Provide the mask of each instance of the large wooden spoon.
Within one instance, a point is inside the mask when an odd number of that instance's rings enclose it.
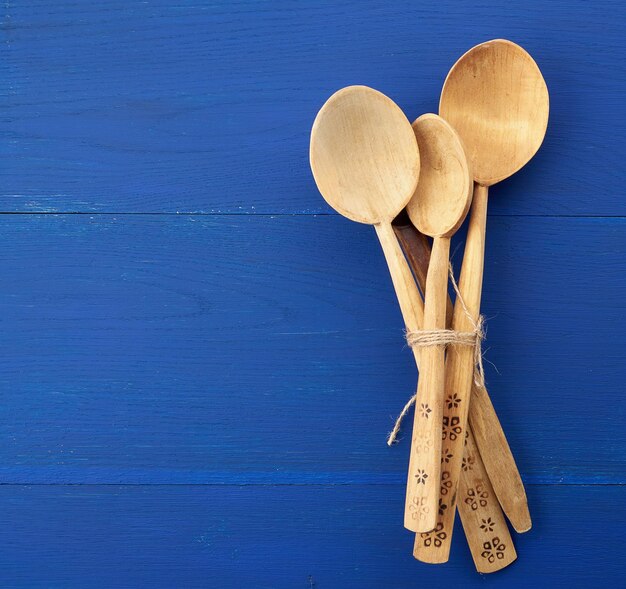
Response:
[[[420,172],[420,159],[416,138],[411,125],[397,105],[383,94],[365,86],[351,86],[338,91],[329,98],[317,115],[311,132],[310,163],[317,186],[328,204],[341,214],[354,221],[374,225],[384,253],[407,331],[417,331],[423,323],[423,304],[409,267],[390,223],[405,207],[415,192]],[[416,365],[420,356],[415,348],[414,353]]]
[[[548,90],[538,66],[526,51],[510,41],[494,40],[476,46],[458,60],[447,76],[440,101],[440,113],[460,134],[470,160],[476,184],[459,285],[465,308],[457,300],[454,310],[452,327],[458,331],[471,331],[480,314],[486,223],[488,187],[510,176],[526,164],[540,147],[546,132],[549,108]],[[448,561],[462,460],[464,439],[474,371],[474,352],[471,348],[458,346],[449,348],[446,359],[446,395],[457,394],[459,405],[444,408],[444,434],[455,423],[463,433],[447,443],[452,455],[449,466],[454,502],[438,522],[447,536],[438,547],[417,535],[414,548],[414,556],[422,561],[435,563]],[[458,497],[462,502],[469,497]]]
[[[409,216],[421,232],[434,238],[424,296],[424,330],[444,330],[446,325],[446,310],[450,240],[465,218],[471,203],[472,177],[459,136],[446,121],[434,114],[424,114],[413,123],[421,158],[421,171],[416,191],[407,208]],[[421,361],[414,417],[413,441],[409,464],[405,512],[405,527],[416,532],[428,532],[436,526],[440,489],[445,346],[441,344],[422,348],[420,356]],[[426,508],[427,517],[415,518],[416,506]]]

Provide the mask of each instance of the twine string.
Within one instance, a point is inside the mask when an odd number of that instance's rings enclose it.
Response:
[[[422,348],[426,347],[455,345],[460,346],[474,346],[474,383],[479,387],[484,388],[485,384],[482,351],[482,343],[485,337],[483,316],[481,314],[476,321],[467,307],[459,290],[451,264],[449,270],[450,279],[456,295],[456,301],[460,303],[465,315],[472,325],[473,330],[466,332],[455,331],[448,329],[407,331],[406,338],[408,345],[413,348]],[[415,393],[407,402],[396,420],[394,426],[387,439],[387,445],[390,446],[395,443],[403,420],[417,398]]]

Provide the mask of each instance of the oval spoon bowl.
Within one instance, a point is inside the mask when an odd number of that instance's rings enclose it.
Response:
[[[465,53],[450,70],[443,87],[440,103],[439,112],[460,134],[473,170],[475,182],[484,186],[490,186],[514,174],[532,158],[542,144],[547,129],[549,106],[549,97],[546,83],[535,61],[523,48],[508,40],[496,39],[476,46]]]
[[[327,203],[338,212],[351,220],[367,224],[390,223],[410,200],[418,182],[420,167],[419,153],[416,140],[410,125],[401,109],[384,94],[365,86],[351,86],[340,90],[331,96],[319,111],[312,128],[310,147],[310,163],[317,186]]]

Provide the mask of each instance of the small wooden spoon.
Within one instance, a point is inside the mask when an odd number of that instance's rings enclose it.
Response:
[[[457,301],[455,305],[452,326],[455,331],[470,331],[479,317],[483,270],[488,187],[508,177],[524,166],[540,147],[547,127],[549,104],[547,87],[539,69],[528,53],[516,44],[505,40],[494,40],[475,46],[458,60],[447,76],[440,99],[440,113],[460,134],[472,167],[475,183],[473,205],[469,223],[459,287],[466,309]],[[470,347],[453,346],[447,352],[445,395],[458,395],[458,405],[444,409],[444,423],[456,421],[462,432],[449,446],[452,456],[449,467],[453,496],[456,500],[462,460],[464,436],[474,373],[474,352]],[[427,545],[417,536],[413,556],[426,562],[436,563],[448,561],[454,518],[454,504],[438,521],[447,537],[439,546]]]
[[[424,296],[424,330],[445,330],[450,240],[465,218],[471,203],[472,177],[459,136],[448,123],[435,114],[424,114],[412,124],[420,151],[421,170],[416,192],[406,208],[411,220],[422,233],[434,238]],[[422,348],[421,353],[421,368],[416,400],[413,434],[414,444],[410,456],[405,511],[405,527],[415,532],[428,532],[436,526],[440,487],[445,348],[442,344]],[[427,508],[428,516],[422,519],[415,518],[415,505]]]

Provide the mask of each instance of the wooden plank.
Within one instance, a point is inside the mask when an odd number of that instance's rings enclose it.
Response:
[[[626,207],[622,194],[625,179],[621,159],[626,139],[622,113],[624,89],[624,6],[622,0],[506,3],[496,0],[477,2],[333,2],[297,3],[223,0],[209,3],[136,2],[113,0],[106,3],[39,1],[7,4],[3,12],[4,55],[0,68],[3,76],[0,211],[169,211],[273,213],[330,212],[316,190],[308,166],[308,135],[315,113],[330,94],[341,86],[358,83],[374,86],[394,98],[411,118],[435,109],[447,70],[466,49],[497,34],[522,44],[537,59],[550,88],[552,111],[546,143],[528,167],[493,192],[493,214],[625,215]]]
[[[623,565],[620,557],[626,547],[620,523],[626,515],[625,487],[529,486],[529,496],[536,513],[532,532],[514,538],[520,558],[511,567],[486,578],[476,573],[460,528],[454,536],[450,563],[442,566],[425,565],[411,558],[412,535],[402,528],[403,485],[375,486],[151,486],[42,486],[0,486],[0,542],[0,579],[3,586],[14,589],[40,587],[142,588],[249,587],[268,589],[324,587],[374,589],[383,587],[442,586],[483,587],[486,581],[501,583],[508,588],[549,587],[568,589],[575,587],[622,587]]]
[[[415,369],[402,338],[402,323],[382,255],[372,229],[334,217],[203,216],[13,215],[0,217],[0,246],[3,256],[0,295],[0,370],[5,383],[0,411],[0,482],[293,483],[330,482],[402,482],[406,474],[408,444],[390,450],[384,442],[394,418],[415,386]],[[500,375],[487,363],[488,387],[526,482],[624,483],[625,444],[621,398],[624,373],[622,335],[626,281],[623,271],[626,237],[626,219],[526,218],[495,217],[489,221],[483,310],[488,318],[487,359],[497,365]]]

